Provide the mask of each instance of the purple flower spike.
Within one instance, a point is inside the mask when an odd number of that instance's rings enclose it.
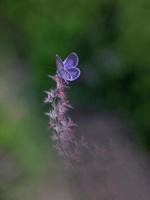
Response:
[[[63,61],[57,54],[56,56],[57,74],[53,76],[48,76],[53,80],[54,80],[56,84],[55,88],[48,90],[50,91],[45,91],[46,93],[46,97],[44,101],[46,103],[50,103],[50,109],[48,113],[44,113],[49,117],[49,127],[51,130],[52,135],[52,139],[55,143],[55,147],[60,155],[64,157],[66,161],[66,164],[70,164],[68,165],[72,167],[75,165],[77,166],[81,163],[82,164],[84,156],[88,146],[87,142],[86,142],[82,136],[80,137],[81,136],[76,137],[76,135],[74,131],[75,126],[77,126],[71,119],[68,115],[67,113],[72,107],[67,97],[66,92],[67,87],[66,83],[68,83],[68,81],[72,81],[76,79],[80,76],[80,70],[81,69],[77,68],[79,60],[77,54],[73,53],[72,53]]]
[[[73,81],[77,79],[80,75],[80,71],[78,67],[77,69],[78,62],[79,64],[79,59],[76,53],[70,53],[68,57],[64,60],[64,63],[58,55],[56,55],[56,59],[57,73],[58,74],[60,78],[64,79],[65,82],[69,81]]]

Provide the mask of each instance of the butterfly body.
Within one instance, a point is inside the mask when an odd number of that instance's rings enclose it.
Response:
[[[76,53],[70,53],[67,58],[63,61],[61,59],[58,55],[56,55],[56,59],[57,73],[60,78],[64,79],[64,81],[73,81],[77,79],[80,75],[80,70],[81,69],[77,68],[79,61],[79,59]]]

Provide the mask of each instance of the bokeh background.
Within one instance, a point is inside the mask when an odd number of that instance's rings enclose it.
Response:
[[[64,0],[60,1],[48,0],[1,0],[0,3],[0,199],[4,200],[7,199],[11,200],[28,199],[72,200],[74,195],[73,192],[65,192],[67,185],[70,180],[66,174],[63,163],[58,157],[49,136],[50,133],[47,128],[47,118],[43,115],[49,108],[43,103],[44,97],[44,91],[48,89],[53,85],[52,81],[47,78],[48,73],[52,75],[56,72],[55,61],[55,53],[59,54],[64,59],[69,53],[74,51],[79,55],[80,61],[80,68],[82,72],[80,79],[70,84],[68,95],[75,109],[71,112],[76,113],[75,117],[81,126],[89,124],[89,130],[93,133],[98,126],[102,126],[97,120],[106,118],[107,114],[111,118],[123,119],[125,125],[130,131],[129,137],[138,145],[138,151],[145,151],[149,155],[150,143],[150,125],[149,121],[150,117],[150,0],[92,0]],[[116,120],[114,125],[117,127]],[[97,199],[92,197],[88,199]]]

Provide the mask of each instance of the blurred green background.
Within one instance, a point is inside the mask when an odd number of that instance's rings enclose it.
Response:
[[[92,0],[64,0],[60,1],[48,0],[1,0],[0,3],[0,161],[7,157],[14,158],[22,170],[20,174],[38,174],[46,169],[49,170],[57,166],[52,166],[56,156],[49,140],[47,126],[47,119],[44,115],[48,108],[43,103],[44,95],[43,91],[50,88],[52,83],[46,75],[55,73],[55,54],[57,53],[64,59],[72,50],[79,55],[82,74],[79,80],[70,84],[71,88],[68,94],[74,107],[78,110],[85,110],[97,112],[106,111],[113,111],[123,113],[134,125],[136,132],[134,135],[143,146],[150,150],[150,54],[150,0]],[[4,181],[3,174],[0,183],[0,187],[5,196],[8,188],[10,189],[10,183],[9,179]],[[6,159],[6,166],[9,159]]]

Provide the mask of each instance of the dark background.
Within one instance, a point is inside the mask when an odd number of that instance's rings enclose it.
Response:
[[[49,108],[43,104],[44,96],[44,91],[51,87],[52,83],[46,75],[54,75],[56,70],[55,63],[55,55],[58,54],[64,59],[70,52],[75,52],[79,55],[80,61],[81,77],[76,81],[70,84],[68,95],[74,107],[74,112],[88,113],[113,112],[125,117],[134,126],[132,135],[135,141],[148,150],[150,149],[150,57],[150,0],[132,0],[128,1],[118,0],[65,0],[61,1],[47,0],[1,0],[0,3],[0,162],[1,167],[0,178],[1,198],[15,199],[19,198],[17,195],[24,191],[24,186],[20,186],[18,182],[21,178],[22,185],[30,183],[33,186],[40,174],[47,170],[51,171],[60,167],[56,158],[55,151],[52,146],[47,128],[47,118],[43,115]]]

